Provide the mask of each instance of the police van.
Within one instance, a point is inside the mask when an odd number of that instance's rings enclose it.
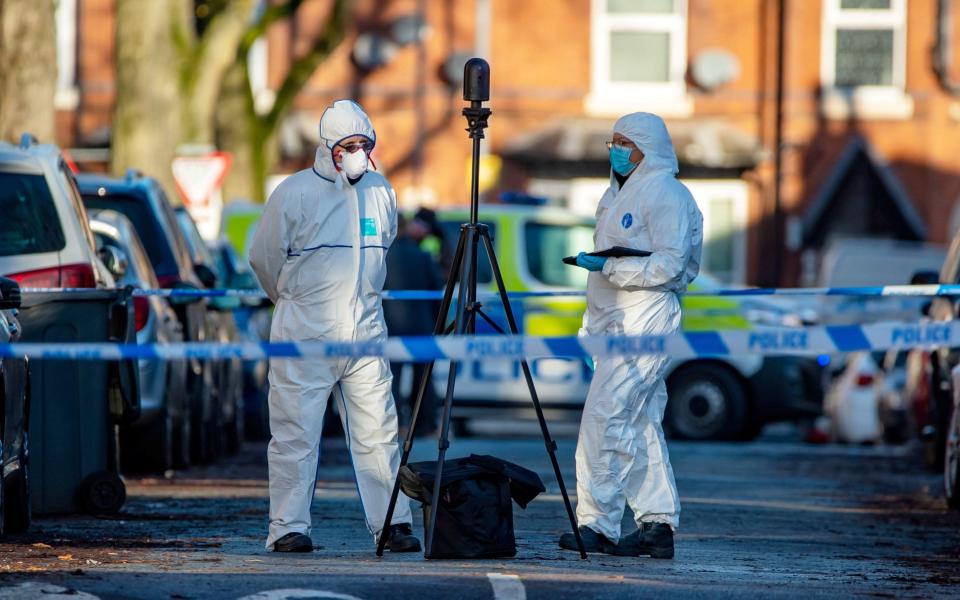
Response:
[[[765,423],[814,415],[821,413],[823,369],[816,358],[744,356],[671,361],[667,381],[670,398],[664,425],[673,436],[691,439],[748,439],[757,435]],[[480,221],[488,225],[507,290],[512,291],[584,291],[588,271],[563,264],[560,258],[593,248],[594,221],[560,208],[508,205],[485,205],[480,208]],[[460,434],[468,433],[471,418],[520,419],[533,417],[532,406],[519,363],[502,359],[460,363],[453,409],[454,425]],[[802,325],[789,307],[767,299],[690,296],[683,298],[683,330],[751,329],[756,325]],[[537,391],[548,418],[578,419],[592,376],[592,368],[583,360],[567,358],[541,358],[530,361]],[[537,336],[576,336],[585,310],[585,298],[559,296],[510,302],[522,334]],[[460,224],[469,220],[468,209],[438,209],[437,219],[444,232],[444,244],[449,250],[456,245]],[[478,291],[496,291],[488,256],[481,247],[478,262]],[[449,364],[438,363],[432,383],[441,399],[445,391]],[[484,302],[484,311],[507,328],[498,299]],[[708,290],[721,285],[703,272],[692,285],[691,290]],[[494,333],[488,325],[478,320],[477,333]]]

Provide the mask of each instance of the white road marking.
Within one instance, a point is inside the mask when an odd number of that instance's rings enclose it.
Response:
[[[265,591],[255,594],[245,596],[237,600],[286,600],[291,599],[314,598],[337,600],[362,600],[355,596],[320,590],[315,590],[295,588],[283,589]]]
[[[495,600],[526,600],[525,588],[518,575],[497,573],[488,573],[487,576],[493,589]]]
[[[34,582],[27,582],[9,587],[0,588],[0,600],[33,600],[50,599],[55,597],[61,599],[68,594],[71,599],[84,600],[99,600],[98,596],[75,590],[62,587],[56,585]]]

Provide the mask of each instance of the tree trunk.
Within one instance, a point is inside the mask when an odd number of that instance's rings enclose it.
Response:
[[[252,110],[250,106],[252,102],[246,64],[243,60],[236,60],[224,76],[216,116],[217,138],[219,148],[233,155],[233,163],[223,184],[223,198],[227,202],[237,199],[260,200],[263,193],[262,187],[258,190],[256,183],[253,148],[253,125]]]
[[[182,127],[178,59],[174,32],[182,23],[182,6],[166,1],[117,0],[116,62],[117,68],[117,99],[113,121],[111,169],[115,175],[123,175],[128,168],[136,168],[160,181],[171,199],[176,203],[179,198],[174,189],[171,165],[181,138]]]
[[[247,30],[255,2],[251,0],[233,0],[213,19],[203,35],[187,52],[182,58],[183,69],[182,76],[183,87],[181,91],[185,99],[184,128],[184,142],[199,144],[213,144],[215,136],[216,113],[219,109],[218,102],[223,79],[236,61],[238,49]]]
[[[52,25],[55,21],[54,0],[0,0],[0,140],[17,141],[22,133],[29,132],[42,142],[54,143],[54,101],[57,77],[57,63],[55,30]]]

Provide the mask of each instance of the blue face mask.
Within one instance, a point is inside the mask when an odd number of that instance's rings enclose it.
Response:
[[[627,176],[635,169],[637,165],[631,162],[629,158],[633,149],[622,146],[614,145],[609,150],[611,165],[615,172],[623,176]]]

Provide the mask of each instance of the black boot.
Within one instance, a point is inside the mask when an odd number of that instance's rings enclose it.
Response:
[[[674,557],[673,529],[666,523],[643,523],[637,531],[621,539],[611,554],[623,556],[633,556],[648,555],[653,558],[670,559]]]
[[[597,553],[601,552],[608,553],[616,546],[610,540],[603,535],[586,526],[579,526],[580,535],[583,542],[585,551],[589,553]],[[575,535],[571,532],[561,534],[559,541],[560,548],[568,550],[579,551]]]
[[[410,524],[399,524],[390,526],[387,530],[387,548],[392,552],[421,552],[421,547],[420,542],[412,533],[412,528]]]
[[[313,548],[312,540],[307,536],[301,533],[292,532],[283,536],[274,543],[273,548],[273,552],[311,552]]]

